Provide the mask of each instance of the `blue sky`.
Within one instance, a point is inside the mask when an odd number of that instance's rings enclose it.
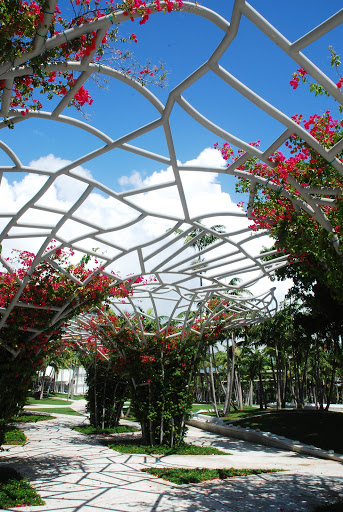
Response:
[[[305,86],[294,92],[289,83],[292,74],[298,66],[244,17],[240,25],[238,35],[220,61],[221,65],[250,88],[288,115],[303,113],[305,117],[330,109],[337,113],[337,107],[331,99],[313,97]],[[154,94],[164,103],[173,88],[208,59],[223,37],[223,32],[206,20],[190,14],[177,12],[151,16],[149,22],[141,27],[137,21],[122,23],[121,28],[123,34],[137,33],[138,43],[131,43],[130,48],[143,66],[148,58],[153,64],[162,61],[168,76],[166,88],[150,87]],[[261,140],[261,149],[266,148],[285,128],[251,104],[213,74],[208,73],[184,92],[185,99],[212,121],[246,142]],[[14,130],[2,129],[0,138],[15,151],[26,166],[34,160],[37,167],[55,169],[103,145],[92,136],[75,128],[57,122],[31,119],[18,124]],[[86,85],[95,101],[87,110],[90,124],[116,139],[158,118],[155,109],[133,89],[115,80],[110,80],[108,90],[100,89],[92,82]],[[163,164],[117,149],[84,165],[95,179],[117,191],[163,181],[170,176]],[[332,0],[326,6],[323,2],[302,0],[295,7],[284,1],[255,0],[250,3],[289,40],[294,41],[336,12],[341,8],[341,1]],[[219,167],[218,154],[205,148],[212,148],[218,137],[193,121],[180,107],[176,106],[170,118],[177,158],[183,163],[193,160],[204,165],[210,161]],[[201,177],[195,175],[191,177],[197,183],[187,185],[189,203],[196,215],[227,210],[232,207],[229,195],[234,203],[246,199],[234,193],[234,179],[224,175]],[[6,189],[3,204],[8,200],[8,211],[14,211],[43,184],[38,176],[23,180],[23,173],[5,173],[5,177],[13,187]],[[339,27],[305,50],[305,54],[336,81],[330,68],[328,46],[332,45],[338,53],[342,54],[342,27]],[[131,144],[168,156],[163,133],[161,128],[135,140]],[[100,204],[100,199],[94,195],[84,214],[85,218],[98,218],[99,225],[113,219],[114,213]],[[79,190],[63,186],[62,179],[60,186],[51,190],[50,201],[58,206],[68,202],[68,195],[79,194]],[[231,0],[208,0],[201,3],[230,20],[233,4]],[[149,208],[173,209],[175,204],[170,196],[157,197],[152,194],[146,200]],[[155,226],[150,220],[139,235],[153,237],[166,230],[166,226]],[[66,109],[63,114],[84,120],[75,109]],[[139,233],[135,230],[128,238],[131,244],[136,243]],[[125,211],[116,212],[118,223],[123,222]],[[9,158],[2,153],[1,165],[11,164]],[[42,100],[44,109],[51,107],[48,101]],[[128,264],[128,258],[124,259],[122,273]],[[259,253],[257,245],[253,252]]]
[[[151,15],[149,22],[141,27],[137,21],[121,24],[123,34],[137,33],[138,43],[129,45],[138,61],[144,64],[148,58],[153,64],[162,61],[168,75],[167,86],[163,89],[154,86],[150,89],[164,103],[172,88],[209,57],[223,36],[223,32],[206,20],[187,13]],[[237,37],[219,63],[255,91],[287,114],[302,113],[308,115],[335,107],[329,99],[315,98],[304,86],[293,92],[289,84],[291,74],[298,66],[243,17]],[[248,142],[260,139],[264,149],[284,128],[235,92],[213,75],[209,73],[185,92],[185,98],[202,113],[214,122]],[[33,160],[50,153],[70,160],[99,145],[93,137],[58,123],[34,120],[23,123],[13,131],[3,130],[1,134],[3,140],[16,150],[26,164]],[[116,138],[156,118],[155,110],[134,91],[115,80],[109,84],[108,92],[90,83],[89,87],[95,103],[86,109],[90,123]],[[288,38],[293,41],[342,8],[341,0],[326,2],[305,0],[297,3],[253,0],[250,4]],[[171,120],[177,157],[183,162],[195,157],[206,147],[212,147],[218,137],[194,123],[180,108],[176,108]],[[117,187],[117,178],[137,170],[144,176],[161,169],[161,165],[119,150],[87,166],[96,178],[112,187]],[[326,71],[330,71],[328,47],[331,43],[339,54],[342,50],[343,28],[339,27],[305,50],[305,54]],[[163,132],[159,129],[136,141],[137,145],[153,150],[157,147],[161,153],[166,154]],[[233,4],[232,0],[204,0],[200,4],[217,12],[230,20]],[[232,192],[232,182],[219,178],[224,189]],[[80,117],[74,109],[66,109],[65,114]],[[49,108],[49,102],[45,101],[43,106]],[[68,3],[64,0],[61,7]]]

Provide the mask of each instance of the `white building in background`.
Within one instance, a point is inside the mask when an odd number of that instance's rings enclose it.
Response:
[[[72,394],[78,395],[87,393],[88,388],[86,381],[86,370],[82,367],[78,367],[66,369],[61,369],[57,372],[55,372],[54,367],[48,366],[45,373],[45,379],[48,378],[52,379],[51,391],[56,392]],[[74,389],[72,391],[72,385],[74,385]]]

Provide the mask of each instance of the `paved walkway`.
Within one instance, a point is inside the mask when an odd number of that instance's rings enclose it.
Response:
[[[231,454],[226,456],[152,456],[120,454],[69,428],[72,424],[79,424],[82,418],[58,414],[58,419],[23,425],[28,441],[27,445],[10,447],[2,456],[4,462],[13,465],[26,475],[47,504],[41,507],[23,507],[11,509],[24,511],[101,512],[203,512],[207,511],[238,512],[309,512],[316,504],[343,499],[343,465],[337,462],[323,460],[298,455],[292,452],[268,448],[235,439],[225,438],[194,428],[189,429],[188,440],[197,444],[217,446]],[[253,476],[182,486],[178,486],[141,472],[141,468],[154,466],[195,467],[277,468],[284,469],[282,473]],[[75,407],[82,412],[84,404],[75,402]]]

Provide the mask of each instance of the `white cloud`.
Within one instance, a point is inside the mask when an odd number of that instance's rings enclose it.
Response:
[[[70,176],[62,175],[55,180],[54,187],[50,188],[48,193],[42,198],[42,202],[49,204],[50,202],[61,201],[67,205],[74,202],[83,192],[86,188],[86,184],[79,180],[77,180]],[[34,168],[56,172],[69,165],[71,161],[55,157],[53,153],[35,160],[31,161],[29,165]],[[78,166],[72,169],[72,174],[82,177],[88,178],[92,178],[91,172],[80,166]]]
[[[119,184],[125,189],[130,188],[131,184],[134,188],[139,188],[143,186],[143,182],[140,173],[137,171],[133,171],[133,173],[129,176],[123,176],[118,179]]]
[[[14,181],[13,184],[9,184],[8,180],[4,177],[1,182],[0,195],[0,209],[1,213],[14,212],[18,210],[26,204],[41,188],[48,179],[44,176],[40,176],[32,174],[28,174],[20,181]]]
[[[47,170],[55,172],[69,165],[72,161],[57,157],[50,153],[49,155],[41,157],[36,160],[32,160],[29,165],[30,167],[43,170]],[[91,178],[91,172],[88,170],[80,166],[78,166],[73,169],[73,172],[85,177]]]
[[[97,239],[91,238],[79,242],[79,247],[92,248],[96,246],[103,247],[102,242],[107,240],[115,246],[130,249],[147,241],[153,241],[176,223],[166,218],[155,217],[159,212],[183,220],[186,214],[180,191],[176,185],[128,197],[131,207],[111,197],[106,197],[95,190],[75,213],[74,221],[67,221],[57,234],[67,241],[75,238],[86,232],[92,232],[92,228],[85,229],[78,221],[86,220],[94,225],[94,232],[99,234]],[[209,227],[214,224],[224,224],[229,232],[248,226],[250,222],[244,217],[233,216],[229,213],[241,213],[240,209],[233,203],[229,194],[223,191],[216,172],[181,171],[180,175],[190,217],[195,218],[204,218],[204,224]],[[77,179],[77,175],[87,179],[92,177],[89,171],[80,166],[72,170],[73,176],[61,175],[52,183],[42,197],[37,198],[36,204],[66,211],[74,205],[87,186],[85,182]],[[4,177],[0,191],[0,211],[18,212],[23,205],[37,194],[48,178],[37,174],[28,174],[20,181],[9,183]],[[129,176],[123,176],[118,179],[119,185],[125,188],[136,188],[153,186],[176,180],[171,167],[144,177],[136,170]],[[184,165],[199,167],[224,168],[225,162],[218,151],[211,148],[205,148],[196,159],[188,161]],[[30,207],[21,220],[27,223],[39,224],[42,228],[55,225],[62,216],[58,214],[46,213]],[[72,162],[49,154],[31,162],[32,168],[48,170],[55,173]],[[114,263],[112,267],[120,271],[122,276],[140,272],[140,263],[135,251]],[[3,244],[7,252],[10,247],[36,250],[43,239],[32,238],[24,239],[16,238]],[[153,258],[147,271],[159,262],[172,257],[176,248],[182,247],[182,241],[175,244],[172,236],[167,248]],[[267,282],[262,282],[252,288],[258,293],[273,286],[278,288],[278,299],[282,298],[285,283],[281,284]],[[262,247],[262,239],[252,239],[245,245],[251,255],[257,255]],[[228,251],[227,244],[215,250],[216,257],[226,255]],[[115,248],[108,248],[106,254],[109,258],[115,256],[120,252]],[[140,219],[140,208],[150,211],[154,214]],[[238,240],[248,237],[245,233],[234,238]],[[244,274],[243,279],[251,279],[254,275]],[[189,255],[192,259],[195,252],[189,249]],[[153,249],[143,249],[144,255]],[[101,229],[111,230],[104,234]],[[6,224],[7,220],[1,220],[2,225]],[[159,247],[162,243],[156,243],[155,248]],[[240,261],[236,266],[238,271]]]

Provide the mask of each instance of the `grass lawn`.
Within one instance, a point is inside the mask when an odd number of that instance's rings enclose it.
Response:
[[[141,470],[142,472],[146,472],[168,481],[170,481],[179,485],[193,483],[197,483],[209,480],[219,479],[223,479],[241,476],[255,475],[258,474],[282,471],[275,469],[268,470],[260,469],[242,469],[226,468],[216,469],[196,468],[192,469],[186,468],[146,468]]]
[[[143,445],[140,440],[134,439],[124,442],[117,442],[106,444],[110,448],[121,453],[136,454],[159,454],[169,455],[173,454],[186,455],[211,455],[215,454],[220,455],[230,455],[229,453],[221,451],[216,448],[192,445],[184,443],[176,447],[163,446],[157,445],[158,446]]]
[[[235,421],[241,418],[262,414],[273,411],[275,409],[269,409],[265,410],[265,409],[262,410],[257,407],[250,407],[244,406],[243,411],[236,411],[231,409],[230,414],[224,417],[222,415],[221,418],[225,421],[230,422]],[[213,410],[213,404],[193,404],[192,408],[192,412],[196,413],[200,410]],[[214,412],[203,412],[208,415],[215,416]],[[218,405],[219,412],[223,405],[222,403]]]
[[[258,417],[242,419],[238,422],[241,427],[259,428],[260,430],[274,433],[295,440],[327,450],[331,449],[339,453],[343,453],[343,414],[338,412],[312,411],[303,411],[290,410],[286,411],[275,411],[269,414],[264,414]]]
[[[21,477],[19,473],[12,468],[7,466],[0,466],[0,505],[1,509],[7,509],[11,507],[41,505],[45,505],[45,503],[27,481]]]
[[[19,423],[26,423],[33,422],[50,420],[56,418],[53,416],[42,415],[34,414],[23,414],[18,416],[14,416],[10,419],[14,422]]]
[[[10,425],[6,425],[4,428],[5,431],[4,444],[9,445],[22,445],[26,443],[27,439],[24,433],[19,429],[15,427]]]
[[[205,404],[194,403],[192,406],[192,412],[197,412],[200,410],[213,410],[214,408],[213,404],[203,403]],[[223,407],[223,404],[217,404],[218,409],[219,409]]]
[[[120,433],[132,432],[136,432],[140,429],[123,425],[120,425],[116,426],[118,427],[101,429],[101,427],[94,427],[90,425],[85,426],[81,425],[83,426],[76,426],[70,427],[71,429],[82,433],[88,435],[102,435]]]
[[[63,398],[67,400],[68,400],[68,394],[66,393],[53,393],[52,395],[51,393],[51,398],[57,397],[59,398]],[[81,400],[85,399],[85,396],[83,395],[74,395],[73,401],[74,400]]]
[[[46,398],[41,400],[33,398],[34,397],[28,397],[26,405],[70,405],[73,403],[72,401],[56,399],[57,398]]]
[[[126,415],[121,416],[121,418],[127,420],[137,422],[137,418],[134,416],[130,414],[129,416],[124,416]]]
[[[241,418],[244,418],[248,416],[263,414],[263,413],[273,411],[273,409],[263,410],[258,409],[260,408],[254,407],[244,407],[243,411],[235,411],[231,412],[229,416],[223,417],[221,418],[225,421],[231,422]],[[205,403],[203,404],[193,404],[191,411],[195,413],[201,410],[212,410],[214,405]],[[138,421],[134,416],[131,415],[127,417],[123,416],[123,418],[133,421]],[[203,413],[208,415],[215,416],[215,414],[211,412],[207,413],[205,412]],[[224,404],[218,404],[222,407]]]
[[[270,412],[275,411],[275,409],[264,409],[262,410],[256,407],[250,407],[244,406],[242,411],[239,411],[231,410],[229,415],[225,416],[221,416],[221,420],[222,419],[227,422],[231,422],[244,418],[251,416],[254,416],[267,413]],[[208,412],[210,413],[204,413],[212,416],[216,415],[212,412]]]
[[[72,409],[68,407],[54,408],[45,407],[41,409],[40,410],[40,411],[54,414],[63,414],[79,416],[83,416],[83,415]],[[25,409],[32,412],[35,412],[35,410],[29,409]]]
[[[239,420],[239,419],[248,417],[252,416],[256,416],[271,412],[271,411],[275,411],[275,409],[264,409],[262,410],[258,408],[254,407],[244,407],[242,411],[234,411],[230,412],[230,414],[222,418],[224,421],[231,422]]]

